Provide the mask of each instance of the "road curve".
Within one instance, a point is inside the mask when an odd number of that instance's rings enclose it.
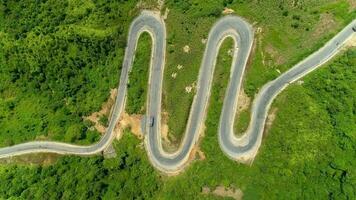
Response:
[[[169,173],[175,173],[181,170],[188,164],[189,154],[197,141],[205,119],[210,93],[216,60],[221,43],[228,37],[234,39],[234,53],[230,76],[219,124],[218,136],[220,147],[227,156],[240,162],[251,161],[256,155],[261,143],[267,113],[274,98],[289,84],[304,76],[318,67],[335,55],[346,41],[355,34],[351,27],[356,27],[356,20],[353,21],[320,49],[272,81],[263,86],[253,102],[251,120],[247,131],[240,137],[234,136],[233,127],[237,106],[238,96],[244,72],[253,42],[253,29],[246,21],[236,16],[227,16],[220,19],[210,31],[199,74],[197,88],[197,93],[194,98],[187,125],[185,135],[179,148],[175,153],[167,153],[162,149],[160,128],[162,84],[165,60],[166,31],[164,21],[157,15],[148,11],[144,11],[131,23],[118,89],[118,93],[108,127],[104,135],[99,142],[88,146],[75,145],[57,142],[43,141],[29,142],[8,147],[0,148],[0,158],[30,153],[45,152],[63,154],[86,155],[96,154],[102,151],[116,138],[113,131],[124,108],[127,90],[128,76],[132,66],[139,36],[144,32],[148,32],[151,36],[153,41],[151,60],[147,109],[147,116],[156,118],[152,127],[146,124],[145,146],[152,164],[160,170]]]

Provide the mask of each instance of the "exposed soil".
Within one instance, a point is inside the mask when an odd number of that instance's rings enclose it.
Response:
[[[302,80],[298,80],[297,83],[297,85],[303,85],[304,83],[304,81]]]
[[[113,130],[117,140],[120,140],[122,136],[123,131],[124,130],[120,128],[119,124],[120,123],[116,124],[115,128],[113,129],[115,130]]]
[[[33,165],[31,164],[46,166],[50,165],[56,162],[59,156],[60,155],[55,154],[45,153],[38,153],[34,154],[29,154],[11,157],[5,158],[0,159],[0,164],[20,164]]]
[[[120,136],[124,129],[129,128],[130,130],[137,138],[142,139],[143,139],[143,135],[141,129],[141,120],[143,116],[142,115],[138,115],[136,114],[130,115],[126,113],[123,113],[121,117],[120,117],[118,129],[117,130]]]
[[[101,110],[97,112],[92,113],[90,116],[82,117],[85,119],[83,120],[88,120],[94,123],[94,126],[95,128],[99,133],[104,134],[106,130],[106,127],[102,124],[99,122],[101,116],[109,116],[117,94],[117,89],[111,89],[110,92],[110,96],[108,100],[102,106]]]
[[[163,17],[163,19],[166,20],[168,16],[170,10],[167,8],[166,7]]]
[[[120,116],[119,122],[115,127],[114,131],[117,139],[121,139],[122,133],[124,129],[129,128],[132,133],[140,139],[144,138],[143,137],[141,129],[141,123],[142,115],[130,115],[124,112],[121,117]],[[110,92],[110,97],[102,106],[101,110],[97,112],[92,113],[90,116],[84,117],[85,120],[88,120],[94,123],[94,128],[103,135],[105,133],[106,129],[105,125],[101,124],[99,120],[101,116],[106,115],[106,116],[110,116],[112,107],[114,104],[117,93],[117,89],[111,89]]]
[[[241,200],[243,196],[243,192],[239,189],[231,188],[229,187],[227,188],[223,186],[218,186],[213,190],[212,190],[208,187],[203,187],[202,189],[202,193],[205,194],[211,194],[222,197],[228,197],[232,198],[236,200]]]
[[[275,120],[278,109],[279,108],[272,108],[269,113],[266,120],[264,132],[264,134],[262,135],[267,136],[270,129],[271,128],[274,121]]]
[[[185,53],[189,53],[190,51],[190,47],[187,45],[186,44],[183,48],[183,50]]]
[[[233,49],[229,49],[227,52],[227,54],[231,57],[232,57],[234,53],[234,49],[232,48]]]
[[[324,13],[325,14],[321,14],[320,17],[319,21],[315,27],[312,34],[310,39],[313,40],[321,37],[319,36],[325,33],[325,32],[329,32],[333,30],[336,25],[337,27],[337,23],[335,20],[333,15],[332,14]],[[310,41],[305,41],[308,42]]]
[[[206,159],[205,153],[200,149],[200,146],[201,142],[205,135],[206,128],[207,127],[203,124],[199,131],[199,137],[197,142],[192,149],[192,150],[189,155],[189,161],[198,160],[200,160],[201,161]]]
[[[165,0],[157,0],[158,8],[160,10],[161,10],[165,2]]]
[[[348,41],[347,42],[345,45],[346,49],[348,47],[356,47],[356,37],[354,36]]]
[[[190,93],[192,91],[192,87],[190,86],[189,86],[185,87],[185,89],[186,93]]]
[[[273,60],[277,65],[281,65],[285,63],[286,61],[284,57],[282,57],[282,55],[270,44],[269,44],[265,47],[265,51],[270,55]]]
[[[247,94],[245,93],[243,88],[241,88],[239,93],[237,105],[237,115],[238,115],[243,111],[248,109],[251,103],[251,98],[247,96]]]
[[[169,138],[174,136],[170,135],[168,135],[169,131],[168,122],[169,116],[168,112],[163,111],[161,114],[161,127],[160,131],[161,131],[162,144],[165,151],[169,152],[173,152],[177,150],[178,146],[177,144],[170,142],[175,140],[175,138]]]
[[[234,10],[229,8],[225,7],[223,11],[222,10],[222,14],[227,15],[227,14],[231,14],[235,12]]]
[[[356,1],[354,0],[346,0],[349,2],[350,8],[349,7],[350,11],[352,11],[356,9]]]
[[[177,75],[177,73],[172,73],[171,76],[174,80],[175,79]]]
[[[161,136],[164,142],[170,143],[168,136],[168,130],[169,132],[168,123],[168,117],[169,117],[167,112],[162,112],[161,115]]]
[[[199,160],[201,161],[206,159],[205,153],[200,149],[199,145],[195,145],[192,149],[192,150],[189,155],[189,160],[191,161],[195,160]]]
[[[257,27],[256,30],[256,35],[254,39],[253,45],[252,52],[250,56],[251,59],[252,56],[251,55],[255,53],[256,49],[259,48],[262,49],[262,43],[263,31],[262,27]],[[265,56],[263,51],[259,51],[261,52],[262,62],[263,66],[265,66]],[[246,67],[250,66],[250,62],[249,65]],[[250,58],[249,60],[251,60]],[[258,44],[258,47],[257,46]]]

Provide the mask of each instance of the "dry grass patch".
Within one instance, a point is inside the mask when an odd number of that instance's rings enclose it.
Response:
[[[202,193],[205,194],[212,194],[216,196],[225,197],[229,197],[236,200],[241,200],[243,196],[243,192],[239,189],[228,187],[221,186],[217,186],[214,190],[212,190],[208,187],[203,187],[202,189]]]

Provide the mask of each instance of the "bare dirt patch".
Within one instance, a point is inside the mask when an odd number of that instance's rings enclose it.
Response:
[[[185,87],[185,89],[186,93],[190,93],[192,91],[192,87],[190,86],[189,86]]]
[[[323,13],[325,14],[321,14],[320,17],[319,21],[315,27],[311,35],[310,40],[314,40],[321,37],[319,36],[326,32],[331,32],[334,28],[334,27],[338,25],[338,24],[334,18],[334,17],[332,14],[328,13]],[[310,41],[305,41],[308,42]]]
[[[349,3],[350,7],[350,11],[355,10],[356,8],[356,1],[354,0],[347,0]]]
[[[257,49],[262,49],[262,44],[263,32],[263,28],[261,27],[257,27],[256,30],[256,35],[254,39],[252,50],[248,63],[247,70],[249,65],[250,66],[251,65],[250,60],[253,60],[251,59],[250,59],[254,54],[256,50]],[[265,62],[265,57],[267,56],[265,56],[263,51],[261,50],[260,52],[261,54],[262,60],[262,64],[264,67],[266,63]]]
[[[222,10],[222,14],[226,15],[231,14],[235,12],[233,9],[225,7],[223,11]]]
[[[29,154],[5,158],[0,159],[0,164],[17,164],[34,165],[38,165],[47,166],[52,164],[56,162],[59,157],[60,156],[56,154],[44,153],[38,153],[36,154]]]
[[[304,83],[304,81],[302,80],[298,80],[297,83],[297,85],[303,85]]]
[[[165,1],[166,0],[157,0],[158,8],[160,11],[164,5]]]
[[[198,144],[196,144],[192,149],[192,150],[189,155],[189,161],[198,160],[202,161],[206,159],[205,153],[201,150]]]
[[[227,54],[231,57],[232,57],[234,53],[234,49],[232,48],[233,49],[229,49],[227,52]]]
[[[186,44],[183,48],[183,50],[185,53],[189,53],[190,51],[190,47],[187,45]]]
[[[165,112],[165,111],[161,113],[161,127],[160,132],[161,130],[162,145],[165,151],[166,150],[168,152],[175,152],[173,151],[177,150],[178,146],[177,144],[171,142],[171,141],[175,141],[175,137],[174,139],[172,135],[169,135],[169,131],[168,122],[169,116],[168,112]],[[171,137],[173,138],[170,138]]]
[[[272,59],[277,65],[281,65],[285,63],[286,61],[286,59],[277,51],[275,47],[274,47],[270,44],[268,44],[265,48],[265,52],[269,54]],[[267,64],[271,65],[271,63],[269,63]]]
[[[241,200],[243,196],[243,192],[239,189],[227,187],[229,188],[227,188],[223,186],[218,186],[213,190],[212,190],[208,187],[203,187],[202,189],[202,193],[205,194],[211,194],[222,197],[228,197],[232,198],[236,200]]]
[[[164,141],[165,142],[169,143],[170,142],[168,136],[168,130],[169,132],[168,123],[167,125],[168,121],[168,117],[169,117],[167,112],[162,112],[161,117],[161,136]]]
[[[174,80],[177,76],[177,73],[172,73],[171,76]]]
[[[351,47],[356,47],[356,36],[354,36],[346,42],[345,46],[346,48]]]
[[[141,123],[142,115],[130,115],[125,112],[120,116],[119,123],[115,126],[114,133],[116,134],[116,138],[119,139],[121,138],[123,130],[127,128],[129,128],[132,133],[140,139],[142,139],[143,135],[141,129]],[[108,100],[102,106],[101,110],[97,112],[92,113],[90,116],[84,117],[85,120],[88,120],[94,123],[94,128],[103,135],[105,133],[106,129],[105,125],[101,124],[100,121],[100,117],[105,116],[110,116],[112,109],[113,104],[114,106],[116,96],[117,94],[117,89],[111,89],[110,92],[110,96]]]
[[[200,160],[201,161],[206,159],[205,153],[200,149],[200,146],[201,142],[205,135],[206,126],[203,124],[199,131],[199,137],[197,142],[192,149],[192,150],[189,155],[189,161],[198,160]]]
[[[248,109],[251,103],[251,98],[247,96],[247,94],[245,93],[243,88],[241,88],[239,94],[237,105],[237,113],[238,115],[243,111]]]
[[[146,1],[141,1],[143,0],[140,1],[136,4],[136,8],[139,10],[149,10],[160,11],[161,9],[161,5],[165,4],[163,0],[156,1],[158,2]]]
[[[263,134],[264,136],[268,135],[268,133],[270,129],[271,128],[274,121],[275,120],[278,109],[279,108],[272,108],[269,113],[267,117],[265,125],[264,134]]]
[[[166,20],[168,16],[170,10],[167,8],[166,7],[163,17],[163,19]]]
[[[120,134],[124,129],[128,128],[137,138],[142,139],[143,139],[143,135],[141,129],[141,120],[143,116],[142,115],[138,115],[136,114],[130,115],[126,113],[123,113],[121,117],[120,117],[118,129],[117,132],[118,130],[119,135],[122,135]]]
[[[123,129],[121,129],[120,125],[119,127],[119,122],[118,125],[117,123],[113,131],[115,135],[117,140],[120,140],[122,137]]]
[[[117,89],[111,89],[110,92],[110,96],[108,100],[102,106],[101,110],[97,112],[92,113],[90,116],[82,117],[85,119],[83,120],[88,120],[94,123],[94,126],[97,131],[102,134],[104,134],[106,130],[106,127],[102,124],[100,122],[100,117],[105,116],[110,116],[112,106],[114,104],[117,93]]]
[[[185,87],[185,92],[187,93],[196,92],[197,86],[196,82],[194,82],[189,85]]]

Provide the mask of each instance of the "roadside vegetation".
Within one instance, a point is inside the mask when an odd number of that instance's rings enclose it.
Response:
[[[118,143],[113,143],[117,153],[115,158],[109,159],[105,159],[101,156],[97,156],[89,158],[73,157],[60,157],[54,165],[44,166],[34,166],[9,164],[6,168],[1,166],[0,171],[0,198],[9,199],[16,197],[22,199],[122,199],[154,199],[163,184],[159,180],[159,176],[154,170],[148,161],[144,149],[138,147],[139,141],[130,133],[125,131],[125,137]]]
[[[49,139],[80,143],[90,143],[98,140],[90,122],[83,122],[83,117],[97,110],[108,97],[110,88],[116,88],[121,67],[128,28],[134,16],[143,8],[157,8],[157,1],[126,1],[122,2],[108,1],[71,1],[55,2],[48,0],[35,3],[23,1],[19,4],[9,1],[2,2],[0,6],[2,22],[0,26],[1,42],[1,79],[1,119],[0,124],[4,131],[0,135],[3,146],[35,139]],[[313,1],[244,1],[226,0],[206,2],[200,1],[195,2],[167,0],[161,10],[163,15],[167,10],[167,64],[165,68],[163,99],[163,109],[167,114],[169,132],[168,136],[177,146],[184,132],[195,90],[188,93],[186,89],[195,86],[207,37],[212,25],[221,16],[225,7],[233,9],[235,13],[246,18],[255,28],[256,36],[254,52],[251,56],[244,83],[244,89],[249,97],[253,97],[260,87],[268,81],[273,79],[319,47],[328,39],[356,16],[355,8],[351,8],[347,0],[335,1],[331,0]],[[147,92],[147,75],[149,63],[150,43],[141,37],[134,66],[130,75],[128,113],[144,113],[144,105]],[[236,133],[242,133],[249,121],[249,111],[244,111],[236,119]]]
[[[121,67],[128,28],[132,20],[141,8],[149,8],[153,1],[141,2],[140,7],[136,6],[138,1],[63,1],[45,0],[36,2],[24,0],[20,2],[4,1],[0,3],[0,125],[0,146],[7,146],[35,139],[40,140],[44,139],[84,144],[92,143],[98,140],[99,136],[98,132],[93,128],[93,124],[83,118],[100,109],[102,103],[108,99],[110,88],[116,88]],[[128,91],[139,95],[143,94],[133,88]],[[130,110],[139,110],[132,105]]]
[[[163,107],[168,114],[169,138],[178,145],[184,133],[194,93],[186,93],[184,88],[196,82],[205,46],[204,42],[213,24],[219,17],[223,16],[222,12],[225,7],[233,9],[237,15],[244,17],[255,29],[255,41],[254,51],[251,56],[249,66],[245,74],[244,89],[247,95],[252,98],[265,83],[272,80],[321,46],[349,22],[356,17],[356,9],[350,7],[350,1],[344,0],[336,1],[332,0],[310,1],[294,1],[290,0],[284,1],[268,0],[260,1],[228,0],[196,1],[192,2],[187,0],[183,1],[167,0],[162,13],[169,9],[168,16],[166,21],[167,29],[167,64],[165,69]],[[249,112],[243,112],[241,117],[236,117],[236,120],[244,120],[235,128],[240,132],[244,131],[249,121]],[[184,51],[184,46],[189,46],[189,51]],[[178,64],[183,66],[181,70],[177,70]],[[176,78],[172,78],[172,73],[177,73]]]
[[[200,146],[206,157],[205,161],[195,161],[182,175],[166,180],[161,194],[163,199],[178,199],[183,196],[190,200],[198,195],[202,198],[209,197],[202,195],[202,187],[214,188],[219,185],[235,188],[240,188],[244,194],[244,199],[355,199],[355,185],[356,181],[355,174],[356,162],[354,158],[356,150],[355,114],[356,90],[354,81],[356,73],[356,49],[353,48],[326,66],[305,77],[303,85],[294,84],[286,89],[277,99],[273,105],[278,111],[272,127],[264,136],[260,151],[251,166],[236,163],[225,156],[219,147],[216,133],[218,129],[218,122],[222,106],[220,86],[224,85],[217,84],[213,90],[209,108],[205,135]],[[218,83],[222,80],[214,79]],[[176,189],[178,184],[181,189]]]
[[[227,54],[233,42],[227,39],[223,44],[219,55],[214,77],[206,123],[205,135],[199,147],[205,155],[205,160],[195,160],[180,176],[168,177],[154,170],[148,160],[142,143],[126,130],[122,139],[114,144],[117,154],[116,158],[59,156],[58,160],[48,165],[22,163],[0,164],[0,198],[47,199],[183,199],[217,199],[214,195],[201,193],[204,187],[214,188],[220,186],[241,189],[245,199],[355,199],[356,139],[355,113],[356,99],[356,48],[348,50],[333,61],[304,78],[302,83],[290,85],[273,103],[273,108],[277,109],[275,121],[265,135],[258,155],[251,166],[239,164],[226,157],[219,147],[217,137],[218,125],[232,58]],[[19,2],[1,1],[0,9],[0,147],[35,139],[47,139],[84,144],[88,144],[98,140],[100,134],[93,129],[93,124],[82,118],[98,110],[108,97],[110,88],[117,88],[129,24],[140,9],[157,7],[156,1],[108,1],[104,0],[82,1],[62,1],[46,0],[33,2],[24,0]],[[168,8],[167,29],[167,63],[165,67],[163,107],[168,113],[169,138],[178,145],[186,126],[190,107],[195,91],[194,87],[198,74],[208,32],[226,7],[233,9],[235,13],[246,18],[256,29],[256,38],[254,52],[251,56],[244,83],[245,92],[252,98],[263,84],[273,79],[319,47],[345,25],[356,17],[355,10],[347,0],[278,1],[272,0],[259,1],[227,0],[210,1],[166,0],[162,13]],[[145,33],[140,38],[133,68],[129,77],[127,113],[144,113],[145,109],[151,40]],[[237,118],[236,128],[240,133],[246,128],[249,120],[249,111],[244,111]],[[102,116],[100,123],[107,124],[109,118]]]
[[[348,51],[325,67],[314,72],[306,77],[303,84],[294,84],[286,89],[277,99],[273,105],[278,110],[274,125],[265,135],[260,152],[251,166],[236,163],[225,156],[218,146],[217,135],[218,124],[224,93],[221,88],[226,87],[229,70],[225,65],[229,60],[225,60],[220,56],[216,71],[207,120],[207,130],[200,147],[206,156],[205,160],[194,161],[181,175],[174,177],[167,177],[158,173],[149,163],[142,143],[126,131],[124,137],[114,145],[118,155],[111,159],[104,159],[99,156],[89,158],[71,157],[61,157],[52,165],[45,165],[9,164],[0,166],[0,197],[5,198],[15,197],[37,199],[71,199],[75,198],[92,199],[132,198],[145,199],[219,199],[215,195],[201,193],[204,187],[214,188],[218,186],[233,188],[239,188],[243,193],[243,199],[355,199],[355,193],[356,145],[355,124],[356,86],[354,82],[356,71],[356,48]],[[229,47],[229,42],[225,41],[224,47]]]
[[[145,32],[140,37],[138,41],[137,48],[135,56],[134,64],[133,65],[132,70],[129,75],[128,92],[126,111],[130,114],[145,114],[146,99],[147,95],[148,85],[148,79],[150,67],[152,42],[151,38],[149,34]]]

